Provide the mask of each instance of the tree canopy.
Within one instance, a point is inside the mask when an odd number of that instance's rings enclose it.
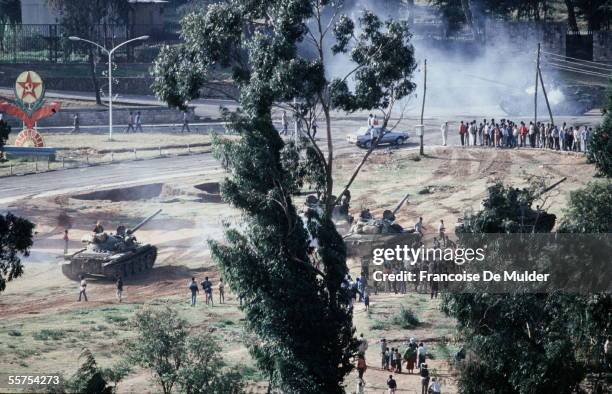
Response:
[[[4,215],[0,213],[0,293],[6,288],[6,282],[15,279],[23,274],[23,266],[21,262],[20,255],[28,256],[30,247],[32,246],[32,241],[34,224],[27,220],[16,216],[10,213]]]
[[[346,248],[331,219],[333,208],[337,200],[332,173],[334,160],[331,111],[335,108],[351,112],[362,108],[382,113],[383,125],[388,123],[395,104],[415,89],[411,79],[415,61],[408,28],[404,22],[384,21],[366,10],[355,20],[342,16],[339,2],[321,0],[301,1],[297,0],[261,1],[233,0],[211,5],[206,9],[188,14],[182,21],[183,45],[163,48],[153,67],[155,93],[171,106],[184,107],[188,101],[199,97],[200,90],[208,81],[213,70],[222,68],[231,70],[233,81],[239,88],[240,110],[234,113],[223,111],[230,130],[241,135],[240,141],[215,141],[215,153],[230,174],[222,186],[223,198],[244,212],[244,222],[240,230],[228,228],[225,243],[211,242],[212,253],[232,288],[245,299],[247,328],[253,339],[248,344],[260,368],[269,378],[271,390],[287,393],[342,393],[344,378],[352,368],[351,357],[357,351],[348,292],[342,285],[347,273]],[[291,141],[284,141],[274,125],[272,114],[275,109],[287,111],[304,126],[302,133]],[[305,188],[315,191],[321,205],[317,208],[299,212],[293,199]],[[331,75],[327,67],[335,53],[350,60],[346,76]],[[314,120],[323,117],[323,147],[314,137]]]
[[[467,358],[459,364],[460,377],[459,386],[462,393],[548,393],[553,386],[558,393],[572,393],[584,379],[593,359],[598,359],[603,340],[610,333],[611,298],[605,294],[577,295],[554,292],[531,294],[525,293],[492,294],[480,292],[443,294],[443,311],[457,319],[457,326],[465,347]],[[482,210],[464,218],[464,228],[459,230],[459,236],[468,233],[480,234],[493,233],[548,232],[552,227],[526,226],[525,222],[530,216],[529,212],[539,212],[540,216],[547,214],[541,209],[531,210],[537,195],[532,189],[519,190],[499,184],[490,188]],[[609,220],[610,189],[602,185],[592,185],[586,190],[573,193],[566,214],[560,223],[561,231],[592,232],[609,229]],[[585,225],[590,219],[591,225]]]

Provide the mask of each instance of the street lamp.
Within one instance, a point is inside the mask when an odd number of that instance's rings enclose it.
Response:
[[[126,41],[116,46],[109,50],[103,46],[92,41],[75,36],[70,36],[68,40],[77,41],[81,41],[86,42],[95,46],[100,49],[108,55],[108,89],[109,111],[109,140],[112,141],[113,126],[112,107],[112,54],[119,48],[129,43],[136,41],[141,41],[146,40],[150,37],[147,35],[137,37]]]

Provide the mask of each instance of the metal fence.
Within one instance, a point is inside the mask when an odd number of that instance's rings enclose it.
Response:
[[[68,37],[72,34],[58,24],[0,24],[0,63],[87,63],[87,52],[89,48],[82,43],[71,41]],[[163,44],[170,44],[178,42],[179,38],[178,28],[170,25],[117,25],[105,24],[96,26],[92,37],[84,37],[109,48],[131,38],[146,35],[151,36],[147,41],[135,43],[119,49],[114,56],[117,63],[144,63],[151,62],[155,57]]]

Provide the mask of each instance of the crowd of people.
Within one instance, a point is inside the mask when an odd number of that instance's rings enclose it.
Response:
[[[427,350],[423,342],[417,344],[416,338],[411,338],[404,344],[404,348],[401,352],[399,347],[389,347],[388,341],[384,338],[380,339],[381,370],[388,371],[397,374],[402,374],[402,366],[405,364],[407,374],[414,374],[416,368],[421,381],[421,394],[441,394],[441,386],[435,377],[431,378],[427,362]],[[358,372],[358,378],[355,392],[359,394],[364,393],[365,383],[364,376],[367,366],[365,355],[368,348],[368,342],[361,333],[359,340],[358,352],[356,364],[356,368]],[[389,375],[387,380],[388,394],[394,394],[398,389],[398,384],[393,375]]]
[[[458,130],[462,146],[484,146],[498,148],[519,148],[526,147],[555,150],[581,152],[586,153],[588,149],[588,141],[593,132],[592,127],[582,126],[569,126],[564,122],[562,126],[549,123],[531,121],[527,123],[523,121],[517,123],[507,119],[503,119],[499,121],[485,119],[481,122],[473,121],[461,121]],[[449,127],[449,121],[441,124],[442,144],[446,147]]]

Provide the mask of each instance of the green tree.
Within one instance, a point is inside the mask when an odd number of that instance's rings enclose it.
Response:
[[[584,303],[583,298],[558,293],[538,294],[517,293],[501,294],[476,292],[461,294],[462,293],[444,294],[442,310],[457,319],[458,329],[464,340],[467,357],[459,366],[460,375],[459,386],[462,393],[517,393],[548,393],[553,386],[558,393],[572,393],[585,376],[584,364],[579,362],[575,350],[585,343],[576,343],[577,334],[576,323],[582,314],[577,312]],[[553,228],[550,224],[537,225],[548,213],[531,208],[538,196],[534,188],[518,189],[497,184],[489,188],[482,210],[464,218],[464,227],[457,230],[460,238],[466,234],[515,233],[548,232]]]
[[[20,255],[28,256],[30,247],[32,246],[32,241],[34,224],[27,220],[13,215],[10,212],[4,215],[0,213],[0,293],[6,288],[6,282],[15,279],[23,274],[23,266],[21,262]]]
[[[0,0],[0,24],[16,24],[21,22],[21,0]]]
[[[262,1],[235,0],[209,6],[207,10],[191,13],[182,20],[183,45],[163,48],[154,65],[154,92],[170,105],[181,107],[198,96],[213,69],[229,68],[240,91],[241,112],[224,112],[229,128],[243,137],[238,141],[216,141],[215,153],[232,176],[221,186],[224,198],[246,214],[243,230],[227,229],[227,244],[211,243],[212,255],[219,263],[232,288],[244,297],[248,331],[256,337],[249,346],[261,370],[269,376],[270,389],[288,393],[343,393],[342,380],[352,368],[351,357],[356,350],[349,297],[342,284],[347,271],[345,245],[330,217],[336,201],[333,173],[334,154],[331,112],[334,108],[349,111],[361,109],[378,110],[387,126],[394,105],[414,90],[411,79],[415,64],[408,26],[402,22],[381,20],[372,13],[364,12],[356,21],[341,15],[339,3],[329,1]],[[304,138],[285,144],[272,121],[272,108],[287,110],[304,124]],[[316,191],[322,206],[301,216],[296,210],[293,199],[306,185]],[[347,75],[332,79],[326,66],[335,54],[341,53],[350,59]],[[313,120],[322,116],[323,148],[314,137]],[[372,149],[373,145],[338,196],[347,191]]]
[[[11,128],[9,124],[3,119],[1,120],[0,121],[0,160],[2,159],[3,149],[5,145],[9,135],[11,131]]]
[[[598,171],[604,176],[609,178],[612,177],[612,81],[611,81],[608,88],[608,101],[603,121],[589,137],[587,157],[590,162],[594,163]]]
[[[122,0],[49,0],[49,5],[60,12],[60,22],[64,31],[69,36],[77,36],[81,38],[96,42],[104,46],[107,43],[101,42],[97,42],[102,37],[106,37],[106,34],[100,34],[101,29],[106,29],[108,24],[114,24],[127,21],[129,2]],[[99,50],[91,44],[83,42],[75,42],[74,44],[77,51],[87,54],[90,68],[90,73],[97,104],[101,106],[100,87],[97,74],[97,54]]]
[[[175,310],[168,308],[156,309],[146,307],[137,312],[134,319],[134,323],[137,333],[136,337],[129,345],[128,361],[151,370],[165,394],[170,394],[177,386],[179,392],[190,394],[238,394],[243,392],[241,378],[239,374],[223,370],[223,360],[219,357],[220,347],[209,334],[190,334],[187,322],[179,316]]]
[[[67,382],[66,387],[69,392],[73,392],[85,394],[111,394],[114,392],[113,387],[108,385],[102,374],[102,372],[98,366],[94,357],[90,350],[85,347],[78,358],[82,361],[81,365],[73,377]]]
[[[599,182],[591,182],[585,188],[574,191],[570,194],[569,202],[567,207],[564,212],[564,216],[559,225],[559,232],[570,233],[612,233],[612,182],[608,181],[601,181]]]

